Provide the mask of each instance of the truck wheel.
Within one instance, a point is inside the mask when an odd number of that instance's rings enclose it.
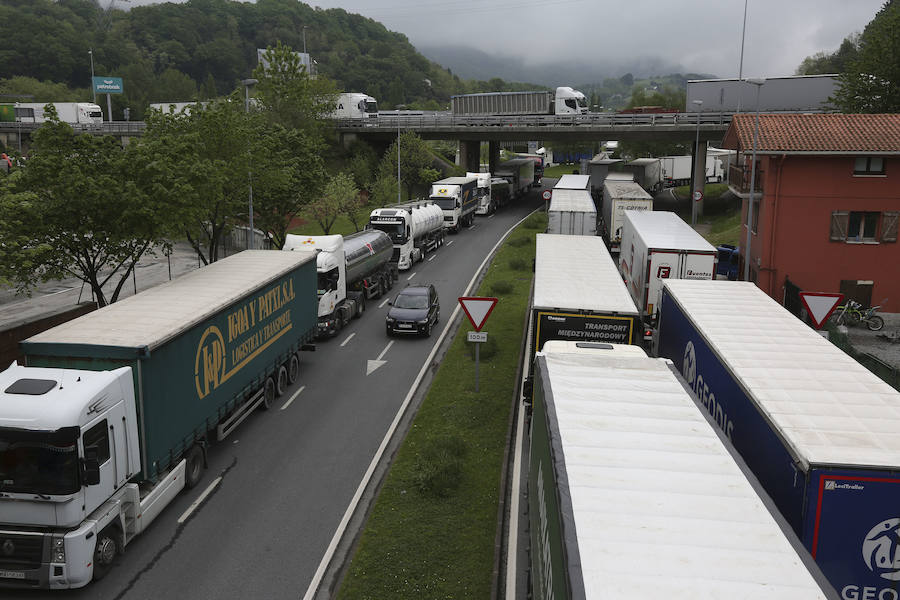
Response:
[[[276,385],[274,380],[271,376],[266,378],[264,386],[263,396],[263,400],[259,407],[264,410],[268,410],[274,402],[276,395]]]
[[[203,451],[200,444],[194,444],[187,452],[185,458],[186,462],[185,469],[185,485],[186,489],[191,489],[197,485],[202,478],[204,469],[204,458]]]
[[[283,365],[281,365],[278,370],[276,381],[276,395],[280,397],[285,392],[288,385],[288,377],[287,368]]]
[[[365,312],[366,308],[366,299],[365,294],[360,295],[360,300],[358,304],[357,314],[357,318],[361,316]]]
[[[93,558],[94,567],[93,570],[93,580],[98,581],[104,578],[112,567],[115,558],[118,552],[118,545],[116,540],[115,529],[112,527],[106,527],[97,537]]]
[[[289,384],[295,383],[299,376],[300,366],[300,360],[297,354],[295,353],[291,355],[287,372],[288,376],[288,380]]]
[[[430,320],[426,323],[425,337],[430,337],[432,332],[432,324]]]

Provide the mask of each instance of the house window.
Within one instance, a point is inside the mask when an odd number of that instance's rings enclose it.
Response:
[[[760,208],[760,201],[758,197],[755,197],[753,201],[753,209],[751,229],[753,234],[758,234],[758,228]]]
[[[884,175],[884,161],[883,157],[857,157],[855,160],[854,175]]]
[[[900,212],[896,211],[875,212],[871,211],[834,211],[831,220],[830,240],[835,241],[858,242],[897,242],[898,222],[900,220]],[[880,225],[880,239],[879,236],[879,223]]]

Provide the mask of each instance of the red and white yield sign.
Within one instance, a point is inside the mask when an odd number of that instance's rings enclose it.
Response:
[[[480,331],[498,301],[496,297],[459,297],[458,300],[463,309],[476,331]]]
[[[816,329],[820,329],[828,319],[831,314],[844,298],[844,294],[836,293],[800,292],[799,296],[810,317],[814,324]]]

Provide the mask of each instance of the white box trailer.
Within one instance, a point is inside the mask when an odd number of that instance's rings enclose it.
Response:
[[[693,102],[701,99],[700,112],[735,112],[739,110],[750,112],[756,110],[758,93],[758,107],[763,112],[824,112],[828,100],[836,92],[840,77],[835,74],[817,75],[773,77],[765,78],[765,84],[758,89],[756,85],[737,78],[723,79],[691,80],[687,81],[685,112],[696,113],[699,107]]]
[[[675,213],[664,211],[624,211],[619,267],[628,289],[646,323],[651,327],[655,326],[663,281],[670,279],[715,279],[718,250]]]
[[[796,600],[834,598],[833,592],[738,455],[701,411],[668,361],[638,355],[633,347],[580,343],[556,347],[557,342],[548,342],[536,359],[529,452],[528,494],[530,531],[531,597],[537,600],[556,598],[585,599],[741,599],[758,598]]]
[[[589,190],[590,182],[590,175],[562,174],[553,189]]]
[[[564,340],[635,344],[642,343],[639,333],[640,321],[638,311],[602,239],[595,236],[538,234],[536,238],[534,288],[532,302],[531,329],[531,352],[538,351],[547,340]]]
[[[653,198],[639,185],[633,181],[628,181],[607,177],[603,185],[602,210],[602,233],[608,244],[611,253],[616,255],[619,251],[624,210],[642,210],[651,211],[653,207]]]
[[[657,158],[639,158],[626,163],[623,168],[634,175],[634,181],[640,185],[645,191],[654,193],[662,189],[662,183],[663,179],[661,159]]]
[[[597,220],[596,208],[589,192],[584,189],[567,189],[553,188],[552,195],[548,211],[548,227],[546,233],[595,236],[597,232],[596,226]]]

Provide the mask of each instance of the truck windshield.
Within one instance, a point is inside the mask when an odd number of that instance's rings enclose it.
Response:
[[[456,206],[456,198],[434,196],[436,197],[431,197],[431,200],[435,202],[441,210],[453,210]]]
[[[404,227],[404,223],[401,221],[395,223],[375,222],[371,223],[371,227],[376,230],[382,231],[387,234],[391,239],[392,243],[397,244],[402,244],[406,242]]]
[[[52,495],[70,495],[80,490],[77,446],[78,428],[74,427],[53,431],[29,431],[6,428],[0,428],[0,491]]]
[[[377,115],[378,110],[377,108],[377,104],[374,100],[370,102],[365,102],[365,112],[371,114]]]

